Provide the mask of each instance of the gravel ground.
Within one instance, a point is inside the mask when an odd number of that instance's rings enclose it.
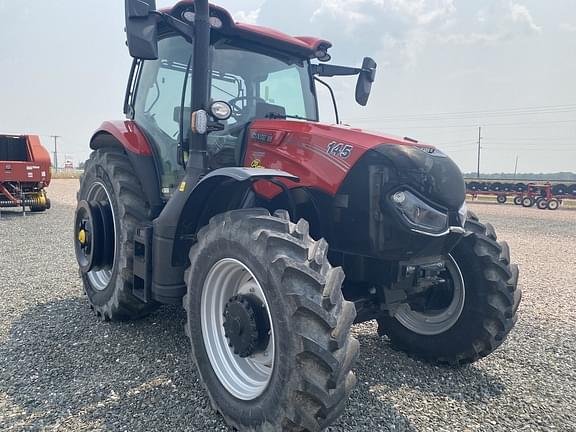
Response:
[[[229,431],[210,407],[188,356],[189,347],[182,330],[184,315],[181,309],[165,307],[143,321],[127,324],[101,323],[92,315],[82,294],[71,244],[71,230],[77,180],[59,180],[49,190],[54,207],[44,214],[21,215],[3,211],[0,227],[0,430],[21,431],[39,430],[188,431]],[[356,369],[359,383],[344,414],[330,431],[407,431],[576,430],[576,341],[576,299],[575,295],[576,265],[576,211],[555,212],[474,203],[471,207],[485,221],[493,222],[501,238],[509,241],[515,261],[521,266],[521,286],[524,292],[519,321],[511,337],[494,355],[473,365],[457,370],[427,366],[392,350],[385,339],[377,337],[374,323],[355,326],[354,333],[361,343],[361,355]]]

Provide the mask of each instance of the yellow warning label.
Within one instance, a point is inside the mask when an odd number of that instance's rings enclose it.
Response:
[[[256,159],[252,161],[251,166],[253,168],[263,168],[263,166],[261,160],[257,159]]]
[[[185,192],[186,188],[186,182],[185,181],[181,182],[181,183],[179,187],[179,191],[181,192]]]

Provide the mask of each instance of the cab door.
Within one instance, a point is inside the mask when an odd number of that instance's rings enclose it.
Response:
[[[135,122],[146,134],[156,149],[157,163],[161,177],[161,188],[163,197],[168,198],[174,191],[184,174],[184,168],[179,161],[178,152],[179,145],[185,144],[189,128],[191,105],[191,78],[192,69],[189,65],[193,54],[193,46],[180,36],[171,35],[160,39],[158,45],[158,59],[142,61],[134,93],[133,113]]]

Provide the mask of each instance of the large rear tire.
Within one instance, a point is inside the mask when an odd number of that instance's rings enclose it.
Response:
[[[80,179],[80,187],[77,197],[78,202],[84,201],[102,203],[112,214],[112,223],[108,224],[108,231],[114,231],[105,234],[113,240],[113,259],[111,264],[87,273],[81,273],[84,289],[91,307],[97,316],[103,320],[113,320],[122,321],[142,318],[157,308],[157,304],[145,304],[132,294],[133,275],[134,235],[137,226],[149,221],[149,206],[145,199],[139,180],[133,173],[132,167],[126,155],[119,149],[107,148],[94,151],[86,163],[84,173]]]
[[[517,312],[521,297],[521,291],[517,288],[518,278],[518,267],[510,262],[509,248],[505,242],[497,242],[493,226],[481,224],[476,216],[470,212],[465,226],[467,233],[451,253],[462,279],[463,289],[458,298],[464,300],[460,308],[453,307],[452,311],[459,314],[454,321],[443,320],[449,325],[442,327],[430,325],[436,319],[423,320],[420,327],[412,326],[416,331],[410,329],[394,317],[384,317],[379,320],[379,334],[388,336],[393,346],[409,354],[433,363],[459,365],[470,363],[488,355],[501,345],[513,327],[517,319]]]
[[[215,217],[198,233],[198,241],[190,251],[190,267],[185,275],[189,293],[183,298],[187,316],[186,332],[191,342],[194,360],[213,407],[223,415],[227,423],[242,431],[320,431],[329,425],[342,411],[357,380],[351,370],[358,353],[359,344],[349,333],[356,314],[353,303],[344,300],[340,289],[344,276],[342,268],[332,268],[327,259],[328,244],[323,240],[315,241],[308,235],[308,222],[290,223],[287,212],[278,212],[273,216],[263,209],[235,210]],[[269,325],[261,318],[257,319],[257,310],[267,310]],[[241,342],[236,335],[245,335],[250,343]],[[264,333],[257,329],[264,324]]]

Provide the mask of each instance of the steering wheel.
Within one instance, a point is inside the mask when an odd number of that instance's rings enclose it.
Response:
[[[266,101],[259,97],[244,96],[240,96],[232,99],[227,103],[232,107],[232,116],[237,122],[246,115],[245,111],[247,107],[242,107],[239,103],[246,101],[254,101],[259,102],[266,103]]]

